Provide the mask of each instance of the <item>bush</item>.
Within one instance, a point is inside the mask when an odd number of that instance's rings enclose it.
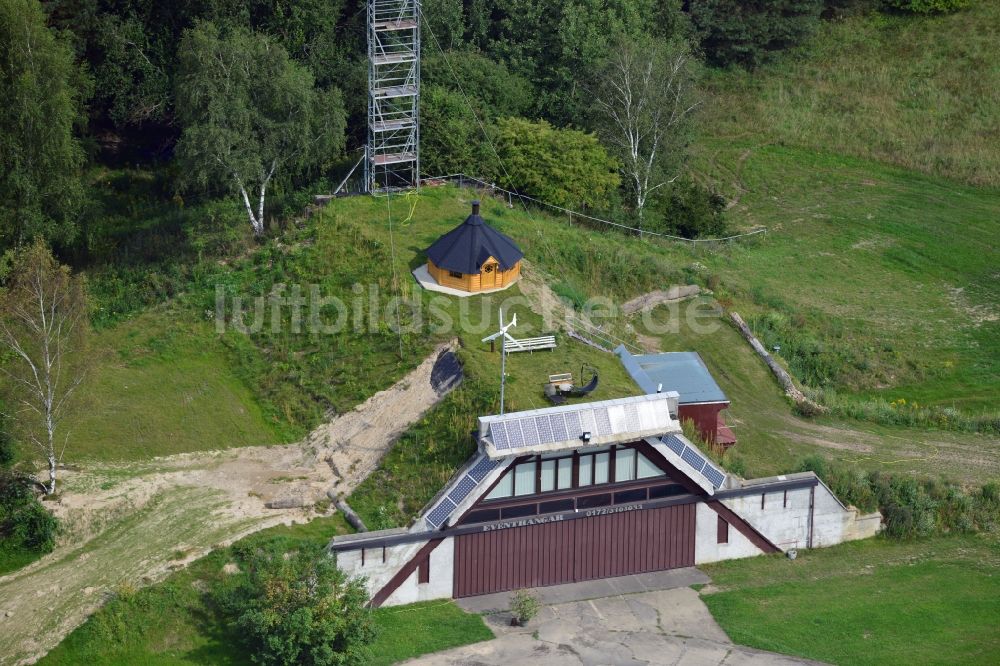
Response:
[[[517,590],[511,597],[510,603],[513,622],[518,625],[523,626],[537,615],[540,606],[538,600],[528,592],[524,590]]]
[[[32,481],[27,477],[16,472],[0,471],[0,549],[10,552],[25,551],[48,553],[53,549],[58,529],[58,520],[42,506],[32,489]]]
[[[619,184],[618,165],[594,135],[580,130],[555,128],[546,121],[533,121],[520,118],[503,118],[497,121],[497,149],[506,169],[501,180],[502,186],[534,196],[549,204],[577,209],[603,205],[607,197]]]
[[[889,6],[901,10],[919,14],[924,14],[947,13],[970,7],[971,0],[888,0]]]
[[[9,429],[10,424],[8,419],[0,413],[0,469],[7,469],[12,465],[16,457],[16,453],[14,441]]]
[[[661,220],[652,222],[647,225],[650,230],[659,231],[690,238],[721,236],[726,234],[726,223],[723,215],[726,203],[724,198],[689,179],[675,181],[665,196],[660,197],[654,208]]]
[[[865,472],[832,463],[819,456],[810,456],[803,460],[796,471],[814,471],[841,501],[856,506],[859,510],[867,512],[877,509],[882,513],[885,535],[900,539],[928,536],[935,533],[993,531],[1000,523],[1000,483],[987,483],[975,492],[967,493],[960,486],[936,479],[916,479],[912,477],[882,472]]]
[[[375,627],[370,610],[365,607],[368,599],[365,587],[359,579],[347,580],[321,544],[300,544],[296,552],[287,552],[290,543],[283,539],[242,541],[232,548],[241,571],[223,582],[214,593],[220,608],[232,621],[252,654],[254,663],[281,665],[323,665],[355,664],[367,658],[367,647],[375,638]]]

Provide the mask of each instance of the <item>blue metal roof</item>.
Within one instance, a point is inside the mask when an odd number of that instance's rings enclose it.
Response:
[[[639,355],[631,355],[624,346],[620,346],[615,350],[626,369],[640,388],[647,393],[656,393],[658,386],[662,385],[662,391],[677,391],[679,395],[679,404],[730,402],[714,379],[698,353],[694,352],[673,352]]]

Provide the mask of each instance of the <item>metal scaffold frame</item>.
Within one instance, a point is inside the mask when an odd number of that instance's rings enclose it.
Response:
[[[368,128],[365,161],[365,190],[371,193],[419,187],[419,103],[420,81],[420,0],[367,0],[369,75]]]

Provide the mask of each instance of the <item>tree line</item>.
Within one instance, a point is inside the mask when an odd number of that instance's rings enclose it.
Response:
[[[275,187],[304,187],[342,168],[364,141],[366,91],[365,0],[186,0],[168,3],[141,0],[0,0],[0,63],[5,104],[0,111],[0,251],[40,236],[63,248],[77,242],[90,194],[82,175],[90,164],[169,165],[176,193],[228,194],[239,200],[255,233],[263,233],[267,194]],[[757,67],[772,55],[805,42],[823,17],[879,8],[915,12],[948,11],[965,5],[963,0],[579,0],[424,0],[423,151],[426,174],[463,171],[542,195],[555,190],[567,195],[554,203],[603,209],[660,229],[695,235],[717,229],[712,194],[682,175],[685,150],[697,109],[697,75],[701,65]],[[683,62],[673,90],[663,89],[666,79],[651,82],[645,116],[622,128],[610,103],[622,101],[608,83],[629,73],[622,66],[662,73],[669,63]],[[658,108],[679,93],[692,103],[691,113],[666,118]],[[593,133],[600,139],[596,156],[589,143]],[[642,127],[663,122],[668,132]],[[565,169],[550,168],[563,155]],[[523,166],[504,170],[506,161]],[[513,142],[510,129],[523,133]]]

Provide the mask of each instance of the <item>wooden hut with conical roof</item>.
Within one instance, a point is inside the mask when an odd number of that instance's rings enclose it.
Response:
[[[427,249],[427,271],[439,285],[469,292],[489,291],[506,288],[519,278],[523,253],[512,239],[488,225],[479,214],[480,201],[473,201],[471,213],[464,222],[441,237]]]

